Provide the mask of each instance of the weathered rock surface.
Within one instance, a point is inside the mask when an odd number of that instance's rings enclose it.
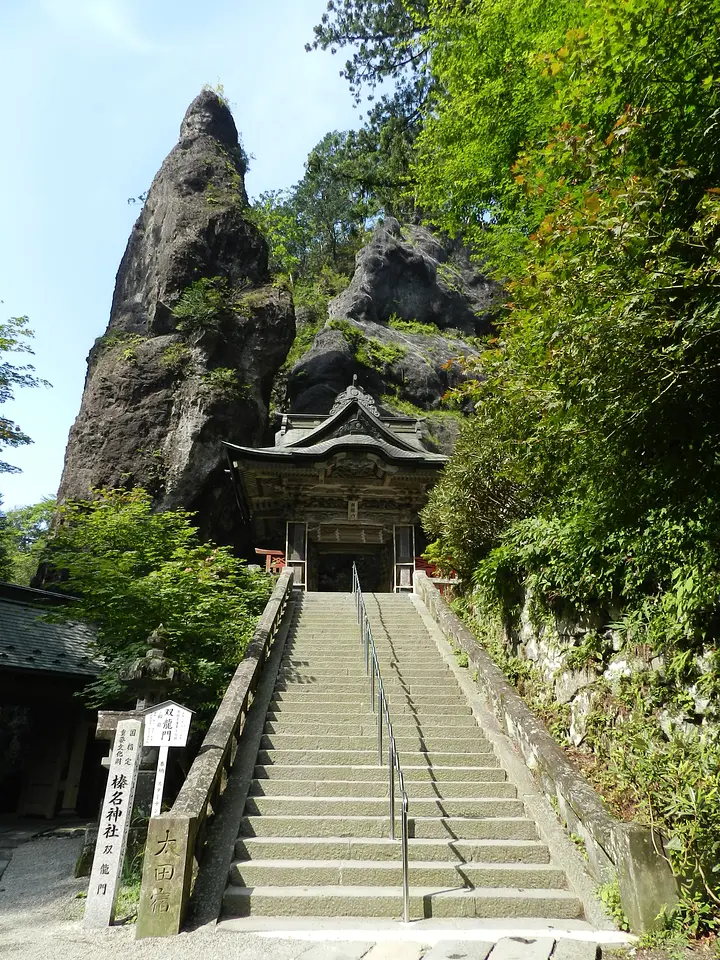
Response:
[[[471,264],[467,249],[457,242],[437,235],[425,227],[399,224],[395,218],[387,218],[376,229],[370,243],[357,254],[355,273],[349,287],[333,301],[329,312],[330,318],[345,318],[363,322],[386,323],[394,313],[402,320],[436,324],[441,330],[456,329],[465,334],[478,335],[491,331],[490,316],[498,287]]]
[[[91,350],[80,412],[70,433],[59,498],[86,497],[92,487],[142,485],[153,493],[160,508],[179,506],[198,511],[202,532],[222,542],[237,542],[239,523],[224,469],[221,439],[249,445],[265,442],[272,380],[287,354],[296,332],[291,297],[270,284],[267,245],[255,226],[246,219],[245,161],[230,111],[214,92],[204,91],[192,102],[182,123],[179,142],[165,160],[153,182],[119,268],[107,332]],[[205,278],[219,294],[209,316],[192,318],[179,326],[173,309],[193,285]]]
[[[472,265],[464,247],[421,226],[401,225],[391,217],[377,227],[369,244],[357,254],[355,274],[346,290],[329,303],[329,320],[316,337],[310,350],[295,364],[288,378],[288,395],[294,412],[328,413],[336,396],[357,374],[359,383],[388,411],[412,407],[428,413],[429,440],[439,449],[450,452],[457,432],[453,420],[437,412],[445,393],[467,376],[457,358],[477,356],[478,348],[470,339],[491,330],[491,315],[498,288]]]

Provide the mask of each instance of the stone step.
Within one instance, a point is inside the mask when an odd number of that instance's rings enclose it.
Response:
[[[336,780],[357,780],[384,783],[388,778],[387,766],[379,766],[376,761],[374,766],[316,765],[291,765],[281,764],[259,765],[255,767],[254,775],[255,779],[284,779],[296,782],[319,779],[325,782]],[[463,767],[419,766],[401,766],[406,781],[435,782],[442,784],[446,781],[459,782],[497,782],[506,780],[506,774],[502,767],[489,765],[489,761],[496,758],[489,758],[488,765],[480,767],[474,766]]]
[[[235,847],[235,856],[238,860],[288,858],[301,860],[316,857],[322,860],[385,860],[396,861],[398,856],[398,841],[387,839],[296,837],[279,836],[275,837],[244,837],[237,840]],[[408,845],[408,861],[458,861],[462,864],[471,862],[492,863],[549,863],[548,846],[537,840],[481,840],[410,839]]]
[[[281,664],[281,670],[309,671],[321,673],[328,676],[339,676],[341,670],[358,678],[369,679],[369,675],[365,668],[365,661],[359,651],[336,656],[332,662],[306,654],[297,655]],[[378,655],[378,662],[384,679],[386,672],[416,673],[425,674],[432,672],[451,675],[451,671],[445,663],[434,665],[429,654],[420,656],[415,652],[412,657]]]
[[[296,749],[301,750],[369,750],[373,748],[377,735],[377,726],[365,735],[361,736],[323,735],[263,734],[260,746],[261,750],[277,749],[282,750]],[[434,736],[422,737],[415,735],[396,734],[395,739],[397,749],[400,754],[416,751],[423,753],[463,753],[478,756],[492,752],[492,747],[479,731],[474,737],[444,737]]]
[[[301,916],[324,917],[330,916],[396,918],[402,914],[402,893],[400,887],[331,886],[323,887],[241,887],[230,884],[226,890],[223,902],[224,916]],[[410,887],[410,914],[413,919],[437,917],[528,918],[576,919],[582,916],[581,904],[573,894],[560,890],[501,888],[481,888],[438,891],[435,887]]]
[[[230,872],[230,882],[239,886],[323,886],[336,885],[359,886],[393,886],[402,884],[402,866],[400,858],[400,844],[396,843],[396,860],[363,860],[273,859],[240,860],[233,863]],[[565,872],[548,864],[489,864],[478,862],[464,864],[413,860],[409,865],[408,877],[411,889],[418,886],[441,888],[474,887],[516,887],[524,889],[566,889]]]
[[[328,657],[340,650],[364,656],[365,643],[355,625],[351,628],[335,626],[328,628],[303,628],[289,634],[283,656],[297,654],[297,650],[304,649],[318,655]],[[429,652],[434,650],[437,658],[437,648],[435,642],[425,630],[418,632],[405,631],[392,637],[373,632],[373,639],[378,653],[389,654],[396,650],[411,652],[417,649]]]
[[[274,692],[272,705],[275,709],[279,705],[283,710],[286,705],[315,710],[319,705],[324,708],[329,704],[337,707],[337,710],[354,709],[363,712],[372,711],[372,704],[367,690],[362,694],[357,694],[333,697],[329,692],[306,688],[302,690],[294,689]],[[407,712],[421,711],[424,715],[434,710],[437,715],[444,716],[446,710],[463,706],[461,698],[427,695],[410,695],[403,691],[391,693],[385,690],[392,718],[404,706]]]
[[[276,689],[289,685],[299,684],[329,691],[357,690],[366,691],[369,698],[371,685],[368,677],[357,675],[353,670],[346,675],[324,675],[318,672],[302,672],[286,671],[279,674],[276,683]],[[382,674],[383,686],[388,693],[392,690],[414,690],[421,687],[446,693],[452,697],[459,698],[461,694],[454,677],[448,673],[446,676],[438,672],[412,675],[398,674],[393,671],[387,671]]]
[[[360,627],[355,616],[349,617],[340,610],[337,614],[325,617],[306,614],[302,615],[295,626],[289,630],[289,639],[308,639],[320,634],[327,636],[339,635],[346,640],[355,640],[360,646],[364,641]],[[431,636],[423,623],[398,618],[386,624],[371,621],[371,632],[376,643],[380,640],[401,643],[409,637],[427,640]]]
[[[387,815],[374,816],[315,814],[297,816],[264,814],[266,815],[246,815],[241,818],[239,833],[240,837],[251,836],[266,837],[385,838],[389,836],[389,819]],[[463,840],[537,840],[537,833],[534,821],[524,816],[507,816],[465,818],[461,817],[420,817],[412,815],[409,819],[409,833],[411,837],[420,839]]]
[[[339,701],[343,698],[352,699],[372,705],[373,699],[377,700],[377,685],[373,694],[368,683],[323,683],[311,678],[291,680],[282,678],[278,680],[274,692],[274,696],[288,693],[303,697],[308,696],[323,699],[335,699]],[[383,682],[386,697],[402,701],[407,700],[413,703],[417,700],[423,700],[429,697],[437,704],[462,703],[462,694],[458,686],[450,686],[441,680],[436,683],[414,683],[402,684],[390,679],[387,683]]]
[[[283,655],[296,655],[300,652],[327,657],[337,653],[342,653],[364,658],[364,643],[356,631],[340,630],[336,627],[328,630],[305,629],[289,636]],[[387,656],[397,651],[410,656],[415,652],[420,650],[428,654],[433,653],[437,658],[437,647],[427,633],[418,634],[405,633],[402,637],[387,638],[373,635],[377,653]]]
[[[300,597],[280,667],[243,815],[223,907],[225,916],[397,917],[401,916],[400,799],[395,780],[395,840],[389,840],[389,768],[377,762],[378,716],[374,713],[354,597],[347,595],[306,594]],[[450,667],[443,661],[410,596],[367,595],[366,602],[409,799],[411,917],[535,918],[556,923],[582,916],[581,902],[566,890],[566,874],[551,862],[547,846],[538,839],[536,826],[480,729]],[[387,753],[387,733],[383,726],[383,754]]]
[[[335,717],[322,720],[315,718],[311,721],[299,718],[292,721],[287,717],[282,715],[267,720],[264,730],[266,734],[307,735],[344,735],[371,736],[377,734],[378,718],[371,714],[364,718],[344,719]],[[422,737],[438,736],[444,733],[452,737],[463,736],[472,737],[480,735],[479,728],[470,717],[467,721],[451,722],[441,723],[437,722],[423,721],[413,718],[402,720],[395,718],[392,725],[396,737],[400,735],[409,736],[415,733]]]
[[[290,669],[278,674],[277,683],[297,683],[318,685],[328,690],[353,685],[368,691],[370,696],[370,679],[354,670],[350,670],[345,674],[324,674],[319,671],[303,669],[302,673]],[[382,674],[383,685],[387,691],[393,686],[406,687],[422,686],[429,687],[441,687],[443,691],[459,693],[457,682],[450,673],[444,674],[437,670],[424,673],[397,673],[393,670],[384,670]]]
[[[295,675],[310,673],[331,680],[335,678],[348,677],[355,679],[361,679],[369,683],[369,676],[365,673],[363,662],[355,663],[345,661],[341,663],[327,664],[323,662],[314,662],[307,658],[301,660],[298,658],[281,664],[279,676],[288,674]],[[421,663],[405,664],[393,660],[381,665],[381,674],[384,681],[386,673],[408,679],[412,677],[419,678],[431,677],[441,675],[445,678],[454,679],[449,667],[443,665],[439,667],[431,664],[425,665]]]
[[[370,684],[370,675],[365,671],[363,662],[354,663],[349,659],[330,667],[323,664],[312,664],[305,661],[301,664],[283,664],[277,677],[310,675],[322,679],[327,682],[345,682],[349,679]],[[380,663],[381,675],[384,682],[395,679],[423,681],[429,678],[440,677],[444,680],[452,680],[457,683],[450,669],[444,665],[438,667],[422,664],[404,664],[394,660],[387,663]]]
[[[326,689],[338,692],[369,689],[371,685],[369,677],[354,671],[346,675],[329,675],[325,676],[309,671],[288,671],[279,673],[275,688],[281,689],[288,684],[307,684],[322,685]],[[430,691],[434,688],[439,691],[460,694],[457,682],[450,672],[442,674],[438,671],[435,679],[429,674],[415,678],[399,676],[389,671],[382,674],[383,683],[386,689],[403,686],[412,690],[422,688]]]
[[[336,706],[338,714],[352,712],[360,715],[369,713],[373,714],[377,708],[377,688],[372,697],[369,687],[352,693],[340,692],[312,685],[302,684],[274,690],[272,705],[273,710],[282,709],[286,704],[315,710],[319,706],[324,709],[328,704]],[[401,706],[407,706],[411,713],[415,710],[425,713],[434,710],[438,716],[445,716],[445,709],[463,706],[460,693],[446,694],[430,694],[413,692],[397,687],[385,686],[385,696],[392,715],[395,710],[399,711]]]
[[[250,792],[251,796],[363,797],[387,797],[389,793],[389,782],[357,780],[309,780],[283,779],[275,778],[256,778],[251,785]],[[414,780],[404,782],[409,799],[420,798],[517,798],[517,791],[515,785],[507,781],[492,780],[452,781],[435,782],[428,779],[420,781]],[[394,791],[398,796],[397,783]]]
[[[378,763],[378,749],[335,749],[273,749],[261,748],[258,754],[257,763],[261,765],[279,763],[288,764],[333,765],[338,764],[361,765]],[[463,766],[472,767],[492,765],[495,755],[490,753],[484,754],[432,750],[428,752],[408,752],[408,758],[417,766],[421,759],[428,767],[443,766]],[[400,752],[401,764],[404,755]]]
[[[370,713],[353,720],[335,718],[331,715],[309,716],[299,713],[289,715],[280,713],[269,717],[266,723],[264,732],[270,735],[281,733],[289,735],[313,735],[313,730],[322,735],[363,736],[373,736],[377,734],[378,720],[377,716]],[[436,717],[423,719],[407,715],[395,717],[392,727],[395,736],[419,736],[425,739],[432,738],[443,734],[450,738],[462,737],[473,738],[478,736],[485,738],[477,726],[472,724],[472,718],[458,717],[449,717],[447,723],[440,725]],[[383,725],[383,738],[387,728]]]
[[[276,687],[273,692],[273,701],[300,700],[307,698],[307,703],[327,701],[340,704],[371,704],[369,684],[363,685],[349,691],[330,690],[314,685],[289,684],[283,688]],[[386,695],[395,697],[399,704],[408,702],[420,706],[437,706],[441,708],[445,705],[467,705],[457,687],[452,693],[427,691],[413,692],[399,688],[391,690],[386,686]]]
[[[314,635],[303,634],[286,646],[283,653],[283,659],[311,659],[325,662],[329,665],[333,662],[338,663],[365,662],[365,646],[356,636],[340,636],[336,634]],[[401,659],[410,664],[414,660],[421,663],[434,659],[439,661],[437,647],[434,641],[426,635],[425,637],[409,637],[398,640],[375,639],[375,649],[378,659]]]
[[[357,715],[372,713],[367,697],[346,699],[342,701],[320,697],[308,702],[298,698],[289,697],[282,700],[274,699],[270,702],[269,711],[275,714],[287,714],[302,713],[308,716],[323,716],[329,714],[339,714],[341,705],[343,711],[351,711]],[[443,705],[441,715],[439,711],[439,705],[434,701],[428,704],[414,705],[406,701],[393,698],[391,705],[391,717],[399,719],[405,715],[454,717],[473,715],[470,706],[459,701]]]
[[[244,812],[248,815],[302,816],[310,814],[328,816],[382,816],[388,808],[388,797],[338,797],[292,796],[248,796]],[[412,817],[491,817],[524,816],[524,804],[520,798],[489,798],[485,799],[467,798],[431,799],[419,798],[412,801],[411,811]]]

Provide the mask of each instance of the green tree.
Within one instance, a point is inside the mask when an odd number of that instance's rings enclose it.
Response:
[[[355,254],[364,235],[368,221],[378,212],[379,207],[370,187],[366,184],[356,148],[357,138],[355,132],[334,132],[327,133],[308,155],[302,180],[289,190],[265,192],[253,204],[253,217],[269,242],[271,270],[289,275],[293,281],[318,276],[324,268],[347,274],[352,272]]]
[[[207,712],[217,704],[252,635],[255,624],[272,590],[272,580],[264,574],[252,574],[227,548],[200,541],[190,513],[179,510],[153,513],[151,495],[138,488],[131,491],[99,490],[95,500],[62,503],[50,545],[53,567],[64,571],[63,587],[80,598],[62,615],[89,622],[97,631],[97,652],[105,662],[102,676],[88,688],[93,704],[129,706],[132,702],[123,673],[135,658],[144,655],[148,635],[162,623],[168,634],[167,656],[178,669],[181,680],[173,694],[193,708]]]
[[[50,530],[50,526],[56,509],[56,501],[54,497],[45,497],[40,503],[11,509],[4,515],[4,531],[8,562],[8,579],[20,585],[29,586],[41,561]]]
[[[647,817],[669,833],[671,858],[684,891],[679,914],[686,929],[695,933],[716,927],[720,888],[715,871],[720,834],[715,813],[720,761],[716,731],[720,722],[720,489],[717,452],[720,441],[720,174],[716,146],[720,103],[720,5],[715,1],[669,7],[653,0],[614,0],[587,5],[584,24],[527,41],[521,85],[537,108],[526,124],[512,106],[486,99],[487,88],[472,83],[472,21],[461,20],[459,40],[438,53],[447,95],[424,130],[425,146],[451,158],[443,173],[419,171],[419,183],[443,180],[437,222],[466,226],[508,292],[505,313],[477,366],[478,378],[464,388],[476,405],[445,474],[431,496],[424,521],[487,604],[511,618],[518,616],[522,584],[529,590],[535,615],[590,613],[624,646],[632,663],[641,646],[663,664],[662,672],[637,671],[615,701],[602,704],[611,720],[589,741]],[[701,690],[708,701],[702,728],[682,736],[668,735],[657,718],[663,713],[697,719],[690,691]],[[495,136],[500,159],[491,176],[482,161]],[[482,33],[487,4],[466,7]],[[490,131],[490,145],[472,143],[484,129]],[[466,97],[460,111],[451,91]],[[514,51],[515,36],[498,48]]]
[[[348,80],[351,91],[359,103],[364,87],[372,92],[388,79],[405,84],[415,89],[421,103],[430,45],[428,39],[428,9],[430,5],[426,0],[330,0],[320,22],[314,29],[315,40],[310,44],[306,44],[306,50],[321,48],[336,53],[338,48],[350,47],[352,52],[341,74]]]
[[[485,239],[488,224],[516,205],[511,168],[524,142],[544,136],[552,124],[551,114],[556,85],[555,73],[544,70],[543,55],[562,46],[570,28],[581,29],[588,16],[584,0],[436,0],[430,4],[428,36],[432,47],[433,92],[416,145],[413,181],[417,206],[443,228],[478,244]]]
[[[12,571],[13,567],[11,557],[12,542],[8,532],[6,515],[2,510],[2,500],[0,497],[0,580],[7,581],[11,581],[13,575]]]
[[[3,358],[4,353],[22,353],[33,354],[26,341],[34,335],[28,324],[27,317],[14,317],[0,324],[0,405],[14,398],[14,392],[16,387],[28,387],[49,386],[47,382],[35,376],[33,366],[29,364],[18,366]],[[15,448],[32,442],[16,423],[7,418],[0,416],[0,454],[7,447]],[[0,459],[0,472],[18,472],[18,468]]]
[[[327,134],[313,149],[308,156],[305,175],[293,190],[294,206],[305,225],[310,241],[308,253],[311,269],[326,265],[351,268],[358,239],[364,231],[368,218],[376,212],[376,206],[368,190],[360,182],[353,182],[347,174],[348,143],[352,135],[335,131]]]
[[[713,373],[717,293],[718,159],[711,146],[720,109],[718,3],[679,6],[669,17],[655,0],[621,0],[587,7],[593,22],[557,39],[562,45],[550,54],[538,45],[530,58],[540,86],[552,78],[555,89],[544,110],[546,130],[514,155],[506,152],[505,197],[510,199],[489,229],[486,222],[475,236],[510,295],[499,337],[480,361],[484,383],[476,389],[477,413],[458,448],[458,458],[434,496],[430,512],[460,550],[466,571],[518,520],[543,511],[557,517],[566,502],[574,523],[583,504],[600,541],[630,517],[633,524],[658,503],[695,514],[702,493],[714,499],[717,392]],[[462,180],[479,208],[487,199],[481,174]],[[485,124],[492,108],[480,90],[474,106]],[[461,42],[456,49],[459,72],[469,53]],[[570,536],[559,549],[568,550],[577,541]]]
[[[429,69],[432,40],[429,17],[431,2],[423,0],[330,0],[320,23],[314,28],[315,38],[305,49],[329,49],[335,54],[339,48],[349,48],[350,56],[341,73],[347,80],[358,105],[365,94],[370,105],[363,128],[352,135],[348,147],[344,173],[370,191],[382,210],[389,215],[408,218],[414,215],[414,196],[408,185],[415,141],[421,129],[433,84],[433,76]]]
[[[269,267],[273,274],[285,274],[294,280],[306,270],[308,251],[311,241],[307,226],[300,216],[292,190],[274,190],[262,193],[252,202],[252,217],[268,242],[270,253]]]

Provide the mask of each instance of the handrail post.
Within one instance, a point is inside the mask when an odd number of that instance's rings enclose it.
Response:
[[[378,765],[382,767],[383,761],[383,726],[385,701],[384,692],[381,679],[378,676]]]
[[[405,794],[403,796],[403,807],[401,825],[401,841],[402,863],[403,885],[403,919],[405,923],[409,923],[410,919],[409,898],[408,837],[407,798]]]
[[[389,788],[390,810],[390,839],[395,841],[395,803],[394,782],[395,778],[394,749],[394,738],[391,737],[388,747],[389,755],[388,759],[389,773]]]
[[[408,848],[408,800],[394,736],[371,627],[364,601],[355,563],[353,563],[353,591],[356,595],[358,620],[361,625],[361,638],[363,642],[366,674],[369,674],[372,712],[377,709],[378,729],[378,762],[382,767],[383,759],[383,722],[387,723],[388,743],[388,775],[390,826],[390,840],[396,840],[395,820],[395,772],[397,772],[399,790],[401,798],[401,841],[402,871],[403,921],[409,924],[410,918]],[[375,689],[377,675],[377,708],[375,701]]]

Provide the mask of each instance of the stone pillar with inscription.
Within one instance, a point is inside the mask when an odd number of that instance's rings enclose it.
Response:
[[[83,924],[89,927],[106,927],[112,923],[129,831],[140,760],[143,724],[143,720],[121,720],[118,724],[112,752],[106,790],[102,806]]]
[[[168,936],[179,933],[182,925],[184,907],[187,903],[193,871],[194,852],[197,824],[194,817],[173,815],[169,812],[151,820],[146,844],[136,938]]]

